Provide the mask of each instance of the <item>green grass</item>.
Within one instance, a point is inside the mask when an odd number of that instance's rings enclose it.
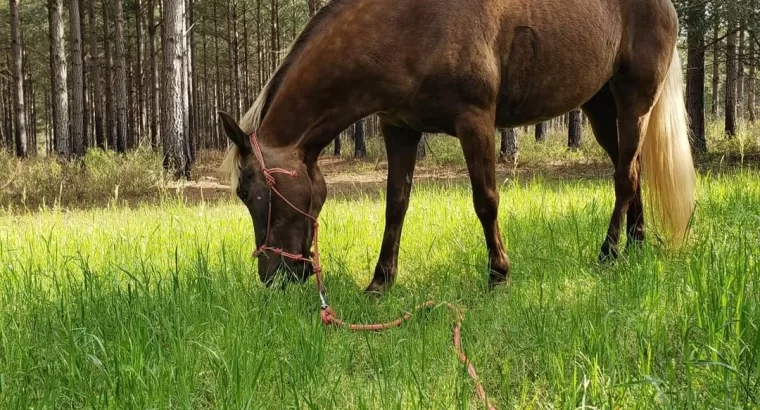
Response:
[[[321,327],[318,302],[312,283],[276,291],[261,287],[249,256],[252,249],[250,219],[240,203],[200,206],[165,202],[162,206],[0,216],[0,409],[126,408],[133,409],[193,408],[266,409],[480,408],[471,381],[451,349],[451,317],[444,307],[420,314],[402,328],[380,333],[359,334]],[[491,292],[486,291],[485,253],[481,231],[466,188],[425,186],[414,192],[402,246],[399,281],[390,293],[378,301],[363,295],[381,240],[384,202],[367,197],[329,202],[323,214],[323,252],[330,298],[335,310],[348,321],[367,322],[390,319],[429,297],[465,306],[464,345],[499,408],[755,408],[760,406],[760,181],[758,172],[743,170],[731,175],[701,178],[699,204],[689,244],[680,254],[667,254],[654,243],[610,267],[594,263],[612,205],[612,181],[582,181],[562,184],[537,180],[523,186],[502,186],[501,225],[513,263],[514,285]]]

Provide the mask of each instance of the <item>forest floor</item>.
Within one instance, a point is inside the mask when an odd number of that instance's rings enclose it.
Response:
[[[92,150],[83,158],[73,163],[62,163],[46,157],[20,162],[0,152],[0,210],[15,212],[32,212],[48,208],[85,209],[122,205],[135,206],[160,203],[168,199],[181,198],[188,203],[217,202],[233,198],[227,177],[218,171],[224,155],[221,151],[201,151],[192,169],[192,178],[188,181],[177,182],[166,176],[161,166],[162,158],[159,152],[140,151],[123,155]],[[607,157],[586,129],[581,149],[568,151],[561,133],[552,133],[547,141],[538,143],[527,133],[520,133],[520,154],[516,166],[503,164],[497,165],[497,180],[503,184],[526,183],[536,179],[548,181],[600,180],[611,183],[613,168]],[[355,159],[351,157],[351,140],[344,142],[344,156],[337,157],[326,153],[320,157],[319,163],[327,182],[330,198],[383,195],[388,168],[381,138],[369,138],[369,158]],[[436,136],[427,140],[428,156],[419,162],[415,173],[415,186],[454,186],[467,185],[469,181],[466,167],[459,143],[451,137]],[[747,131],[732,140],[711,137],[710,154],[699,156],[696,161],[700,174],[709,174],[760,166],[760,139],[751,137],[756,133]]]
[[[369,161],[343,157],[323,156],[318,162],[327,183],[329,196],[337,198],[366,195],[379,195],[384,192],[387,179],[387,161]],[[521,164],[516,167],[498,163],[496,171],[497,180],[504,184],[517,182],[525,183],[535,179],[554,181],[590,180],[606,179],[611,183],[614,170],[611,163],[604,159],[592,158],[593,159],[548,161],[537,166],[533,164]],[[222,200],[230,197],[229,182],[223,174],[218,171],[218,165],[221,161],[221,154],[205,155],[195,167],[195,177],[189,181],[167,183],[166,188],[192,202]],[[423,161],[415,168],[414,185],[440,185],[447,186],[469,184],[469,177],[465,163],[434,163]],[[738,155],[707,155],[697,159],[696,165],[699,173],[725,172],[745,167],[760,167],[760,152],[745,154],[742,158]],[[136,198],[140,203],[146,199]]]
[[[387,165],[385,161],[375,163],[342,157],[323,156],[318,163],[323,173],[331,196],[342,197],[357,195],[374,195],[385,189],[387,178]],[[612,166],[595,160],[581,163],[559,162],[550,165],[545,163],[540,169],[529,167],[511,167],[501,164],[497,165],[497,180],[506,183],[515,180],[524,182],[537,178],[556,180],[593,179],[612,176]],[[223,199],[230,196],[229,181],[217,169],[219,162],[205,157],[205,162],[199,163],[195,169],[196,177],[189,181],[173,182],[168,183],[167,188],[180,192],[188,201]],[[414,177],[415,185],[424,185],[435,184],[450,185],[467,184],[469,180],[466,166],[462,164],[430,164],[424,162],[416,167]]]

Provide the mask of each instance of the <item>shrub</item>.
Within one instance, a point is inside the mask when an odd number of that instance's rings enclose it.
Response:
[[[160,155],[146,150],[140,150],[126,154],[120,154],[92,149],[82,158],[69,161],[53,156],[42,157],[19,161],[4,152],[0,153],[0,207],[5,208],[51,206],[87,205],[107,203],[125,197],[133,197],[158,193],[158,187],[163,180],[163,169]]]

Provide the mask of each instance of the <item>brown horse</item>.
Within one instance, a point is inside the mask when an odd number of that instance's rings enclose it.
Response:
[[[653,207],[672,243],[678,245],[684,237],[693,206],[695,175],[690,151],[679,58],[676,50],[678,19],[670,0],[333,0],[310,21],[239,126],[227,114],[220,114],[225,130],[234,144],[224,163],[238,195],[252,215],[257,247],[261,245],[269,229],[269,245],[309,256],[313,233],[311,221],[271,193],[251,146],[249,135],[256,133],[267,165],[297,172],[298,178],[276,173],[277,189],[297,207],[317,218],[326,199],[325,181],[316,162],[320,153],[340,132],[367,115],[377,113],[381,119],[388,160],[386,225],[378,262],[368,291],[385,291],[395,279],[402,228],[409,201],[417,146],[423,132],[447,133],[459,139],[467,162],[477,215],[483,226],[489,257],[491,286],[509,280],[509,261],[503,246],[497,218],[499,194],[495,173],[495,127],[514,127],[544,121],[582,106],[597,138],[615,165],[615,204],[600,258],[616,258],[623,218],[627,216],[629,245],[644,240],[643,208],[639,174],[642,167]],[[288,261],[268,252],[258,254],[260,278],[269,285],[279,268],[287,268],[297,280],[305,280],[313,272],[309,263]],[[271,204],[271,227],[266,223]]]

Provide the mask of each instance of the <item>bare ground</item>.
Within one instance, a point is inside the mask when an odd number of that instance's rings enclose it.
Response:
[[[134,206],[160,203],[166,199],[179,198],[188,203],[215,202],[233,199],[226,177],[218,169],[223,154],[219,152],[201,154],[193,169],[194,177],[190,181],[170,182],[165,185],[152,187],[147,193],[119,197],[119,205]],[[380,197],[385,191],[387,176],[387,162],[323,156],[320,160],[320,165],[328,185],[328,193],[331,198]],[[500,183],[523,182],[538,178],[553,181],[597,180],[612,181],[613,170],[611,164],[603,160],[575,161],[564,161],[521,164],[517,167],[499,164],[497,168],[497,178]],[[422,161],[417,167],[415,174],[415,185],[438,185],[448,186],[469,184],[467,169],[463,164],[437,164],[433,161]],[[702,173],[716,173],[731,172],[742,167],[756,167],[760,162],[760,153],[755,152],[744,156],[715,154],[700,157],[697,161],[697,166]],[[114,202],[110,197],[90,198],[86,201],[68,202],[63,206],[68,209],[85,209],[109,206]],[[31,198],[24,205],[15,207],[15,212],[21,211],[34,212],[44,207],[44,203]]]
[[[387,179],[387,162],[383,161],[373,162],[353,159],[324,156],[318,162],[327,182],[329,197],[352,197],[360,195],[374,196],[384,192]],[[612,165],[606,161],[558,161],[538,164],[526,164],[515,167],[502,164],[497,165],[497,180],[504,183],[516,180],[522,182],[537,178],[558,181],[589,179],[601,179],[611,181],[613,174]],[[222,200],[232,197],[228,183],[217,168],[222,156],[208,156],[200,160],[195,169],[197,178],[188,182],[172,183],[166,187],[183,196],[188,202]],[[423,161],[416,169],[414,179],[416,185],[434,184],[446,185],[469,184],[469,179],[465,165],[438,165]],[[743,166],[756,167],[760,162],[760,153],[751,153],[741,158],[736,154],[717,154],[703,155],[696,160],[696,166],[703,173],[709,172],[713,173],[730,172]]]
[[[327,181],[329,196],[350,197],[358,195],[376,195],[384,190],[387,179],[387,163],[381,162],[373,164],[362,161],[342,158],[326,157],[320,160],[320,166]],[[497,169],[497,180],[504,182],[515,180],[525,181],[539,176],[553,180],[570,180],[608,178],[612,176],[612,169],[610,165],[596,162],[586,163],[560,163],[544,165],[539,168],[527,167],[511,167],[500,164]],[[200,165],[195,172],[200,176],[192,181],[173,182],[165,187],[177,194],[181,194],[190,202],[200,201],[221,200],[232,197],[228,183],[219,172],[208,166]],[[436,166],[423,164],[415,169],[415,184],[441,184],[446,185],[465,184],[469,181],[466,167],[453,165]]]

